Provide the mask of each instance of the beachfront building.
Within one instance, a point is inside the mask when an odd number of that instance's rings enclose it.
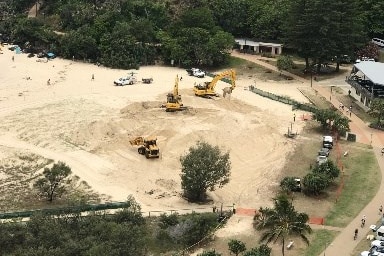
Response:
[[[242,52],[257,54],[262,53],[269,53],[272,55],[280,55],[282,52],[283,45],[281,44],[272,43],[260,42],[256,42],[251,40],[245,39],[235,39],[236,44],[238,45],[238,49]]]
[[[349,84],[355,89],[355,93],[351,95],[356,97],[361,103],[368,107],[370,106],[371,101],[375,98],[384,98],[384,63],[377,62],[371,61],[361,61],[360,63],[356,63],[352,69],[351,73],[346,79]]]

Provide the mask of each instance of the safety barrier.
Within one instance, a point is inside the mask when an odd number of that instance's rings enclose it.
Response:
[[[125,202],[113,202],[115,203],[93,204],[91,205],[87,204],[79,206],[74,206],[54,208],[39,209],[35,210],[24,211],[8,212],[0,213],[0,220],[14,219],[21,218],[29,218],[34,215],[40,213],[50,215],[68,214],[77,213],[86,213],[100,211],[104,211],[108,214],[113,214],[115,213],[108,210],[113,210],[122,209],[129,206],[129,203]],[[157,210],[142,212],[143,216],[146,215],[149,217],[158,216],[162,214],[171,214],[175,213],[182,214],[195,213],[218,212],[222,212],[233,211],[235,205],[230,205],[226,206],[222,205],[221,207],[207,207],[185,208],[177,209],[161,210]]]
[[[113,202],[115,203],[95,204],[87,204],[79,206],[72,206],[56,208],[50,208],[34,210],[10,212],[0,213],[0,219],[5,219],[24,218],[28,218],[35,214],[41,213],[44,214],[53,215],[61,213],[74,213],[83,212],[100,211],[105,210],[118,209],[123,208],[129,206],[129,203],[125,202]]]
[[[292,105],[293,110],[298,109],[305,111],[314,113],[318,111],[319,110],[315,107],[311,105],[305,103],[301,103],[295,100],[293,100],[285,96],[282,96],[276,95],[272,93],[261,90],[252,85],[248,87],[250,91],[259,95],[263,97],[265,97],[275,101],[279,101],[280,102],[288,105]]]

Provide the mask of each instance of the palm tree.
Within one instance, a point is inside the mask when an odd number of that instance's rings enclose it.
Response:
[[[272,200],[274,200],[274,208],[259,208],[259,214],[255,216],[255,226],[257,230],[265,230],[260,240],[267,243],[281,241],[282,243],[282,255],[284,256],[285,252],[285,242],[289,237],[294,236],[298,236],[305,242],[309,245],[309,241],[306,235],[312,232],[310,225],[306,224],[309,218],[307,214],[303,213],[298,213],[292,204],[289,200],[286,195],[280,195]]]

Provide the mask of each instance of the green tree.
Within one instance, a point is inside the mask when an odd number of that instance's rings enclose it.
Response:
[[[334,180],[336,178],[340,175],[340,171],[338,167],[334,164],[334,162],[328,159],[329,160],[320,165],[315,166],[313,169],[313,173],[319,173],[324,174],[328,176],[330,180]]]
[[[261,207],[259,210],[259,214],[255,216],[255,225],[257,230],[263,230],[263,233],[261,237],[261,242],[266,241],[267,243],[281,241],[282,243],[282,255],[285,256],[285,242],[289,237],[294,236],[298,236],[305,242],[309,245],[309,241],[306,235],[312,232],[310,227],[307,223],[309,218],[307,214],[297,212],[294,207],[291,201],[284,195],[280,195],[273,199],[274,201],[274,208],[265,208]]]
[[[294,63],[291,57],[286,55],[282,55],[278,57],[277,62],[276,64],[279,71],[285,70],[285,71],[293,68],[294,67]]]
[[[351,55],[356,47],[360,46],[365,36],[362,27],[361,10],[359,9],[358,0],[344,1],[320,0],[300,0],[296,1],[292,1],[289,10],[288,20],[285,24],[286,34],[286,46],[295,48],[300,56],[306,59],[306,69],[310,68],[309,60],[317,64],[317,72],[320,72],[321,64],[329,62],[333,58],[344,54]]]
[[[258,247],[253,248],[243,254],[243,256],[270,256],[271,252],[271,248],[264,244],[263,244]]]
[[[297,179],[297,177],[285,177],[281,180],[280,185],[281,188],[284,192],[289,193],[292,191],[295,191],[297,188],[297,183],[295,179]]]
[[[207,2],[211,11],[212,10],[213,15],[219,26],[225,31],[235,36],[240,37],[252,37],[248,20],[243,17],[249,17],[250,13],[250,7],[253,2],[246,0],[211,0]]]
[[[253,38],[258,38],[264,40],[280,40],[282,37],[284,29],[283,28],[283,24],[287,18],[288,10],[288,0],[279,0],[275,1],[263,0],[256,1],[251,1],[251,5],[248,12],[248,24],[250,27]]]
[[[342,115],[338,112],[330,109],[320,109],[313,114],[313,119],[317,121],[322,125],[323,129],[328,129],[326,130],[338,132],[339,136],[345,134],[345,132],[350,131],[349,123],[350,121],[348,118]]]
[[[366,46],[361,49],[357,51],[357,57],[360,59],[364,58],[362,57],[372,58],[376,60],[378,60],[380,56],[380,49],[375,43],[371,42],[369,42]]]
[[[245,251],[246,251],[246,246],[244,242],[237,240],[231,239],[228,243],[229,251],[237,256],[241,253]]]
[[[362,11],[364,24],[365,25],[365,29],[371,37],[375,37],[380,35],[384,35],[384,27],[382,22],[384,19],[384,12],[381,10],[384,10],[384,2],[380,1],[372,0],[362,0],[358,2]]]
[[[231,167],[229,152],[222,153],[218,146],[214,146],[202,141],[198,141],[196,145],[189,148],[189,153],[180,157],[181,167],[182,165],[181,184],[182,188],[184,191],[184,196],[192,201],[202,201],[206,199],[206,190],[214,191],[216,187],[221,187],[229,182],[230,171]]]
[[[318,195],[329,186],[331,178],[326,174],[321,172],[315,172],[313,173],[308,173],[305,177],[304,175],[303,183],[305,191],[309,194],[316,195]]]
[[[384,117],[384,100],[379,98],[376,98],[371,101],[370,108],[368,111],[368,114],[375,118],[377,118],[377,124],[380,125],[381,123],[381,121]]]
[[[201,214],[191,213],[193,214],[184,215],[180,217],[179,222],[175,225],[167,228],[168,236],[174,241],[181,244],[186,246],[190,246],[204,239],[209,238],[209,235],[212,235],[214,230],[218,224],[217,218],[217,214],[213,213],[209,213]]]
[[[59,163],[55,164],[50,168],[45,168],[43,172],[44,177],[40,178],[34,183],[34,187],[38,190],[41,195],[47,198],[49,202],[52,202],[56,197],[60,197],[62,195],[66,192],[66,187],[71,181],[70,177],[71,172],[71,168],[62,162],[57,162]]]

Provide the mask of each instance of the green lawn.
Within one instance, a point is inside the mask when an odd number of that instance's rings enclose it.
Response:
[[[381,172],[374,154],[372,150],[366,145],[344,142],[340,144],[344,152],[347,151],[349,152],[348,156],[342,159],[344,167],[344,186],[341,195],[326,217],[326,225],[344,227],[368,204],[375,195],[381,183]]]
[[[309,246],[302,250],[301,251],[299,255],[312,256],[317,256],[327,248],[331,243],[334,239],[338,233],[337,231],[333,231],[322,229],[324,230],[313,230],[313,232],[310,238],[310,242]]]

